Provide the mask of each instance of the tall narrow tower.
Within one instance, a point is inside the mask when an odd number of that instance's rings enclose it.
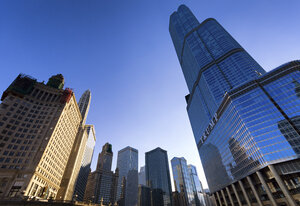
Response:
[[[293,61],[285,64],[267,73],[253,59],[231,36],[216,20],[210,18],[200,23],[186,6],[182,5],[170,17],[170,32],[190,93],[186,98],[187,102],[187,110],[210,191],[218,202],[219,205],[241,205],[243,201],[250,205],[255,202],[260,205],[266,204],[265,191],[272,205],[277,205],[278,193],[285,197],[285,205],[294,205],[300,200],[298,196],[300,192],[295,189],[300,187],[287,183],[300,178],[299,168],[300,162],[300,97],[299,93],[300,77],[300,61]],[[264,191],[257,189],[258,184],[264,187]]]
[[[194,134],[197,141],[199,140],[201,135],[210,121],[213,117],[221,102],[225,93],[243,83],[252,80],[265,73],[264,69],[253,59],[231,35],[214,19],[208,18],[200,24],[189,8],[182,4],[178,9],[178,11],[173,13],[170,18],[169,30],[190,94],[186,98],[188,103],[187,108]]]
[[[78,103],[80,112],[81,112],[82,118],[82,124],[85,124],[86,120],[89,110],[91,99],[91,94],[90,90],[86,90],[81,97]]]

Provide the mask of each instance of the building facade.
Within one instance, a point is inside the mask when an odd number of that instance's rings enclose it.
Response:
[[[252,59],[214,19],[207,19],[200,25],[187,7],[181,6],[170,18],[170,32],[189,88],[191,94],[187,97],[188,103],[187,109],[201,160],[210,190],[214,196],[218,205],[297,205],[300,201],[300,180],[299,142],[300,134],[298,120],[300,110],[299,87],[299,75],[300,61],[295,61],[287,63],[267,73]],[[205,47],[207,57],[215,59],[205,67],[199,66],[193,67],[195,61],[204,63],[205,57],[197,53],[197,49],[193,50],[194,47]],[[198,43],[190,44],[188,39],[195,34],[199,37]],[[217,73],[213,77],[206,74],[214,71],[213,67],[217,68],[223,78],[219,78]],[[197,75],[196,81],[192,78],[191,71]],[[219,85],[224,83],[223,90],[219,89]],[[228,51],[224,53],[224,48],[228,48]],[[230,59],[235,59],[233,63]]]
[[[82,116],[82,124],[84,125],[86,121],[90,105],[91,99],[91,94],[90,90],[86,90],[81,97],[78,103],[79,109]]]
[[[0,143],[1,147],[0,158],[0,166],[1,198],[11,198],[23,196],[35,197],[42,199],[57,198],[57,194],[60,188],[66,168],[68,163],[81,121],[81,115],[73,92],[69,89],[63,90],[64,83],[64,79],[62,75],[52,76],[46,84],[38,82],[34,79],[25,75],[19,75],[3,94],[1,99],[2,101],[0,111]]]
[[[56,200],[67,200],[69,201],[74,199],[75,198],[73,195],[77,178],[81,167],[81,164],[86,146],[88,135],[83,126],[81,125],[78,130],[76,138],[72,148],[71,154],[66,167],[57,196]]]
[[[183,5],[178,8],[178,11],[173,13],[170,18],[170,24],[169,29],[186,82],[190,93],[186,98],[188,103],[187,109],[196,142],[199,142],[206,127],[211,121],[222,100],[225,93],[239,85],[247,81],[255,79],[261,74],[265,74],[265,72],[261,67],[233,38],[215,19],[208,19],[200,24],[193,14],[186,6]]]
[[[206,205],[205,200],[205,196],[206,194],[204,193],[201,181],[200,181],[198,176],[196,167],[193,165],[189,164],[188,167],[188,171],[191,181],[194,194],[195,198],[195,202],[194,200],[195,205],[202,205],[200,206]]]
[[[177,191],[180,193],[184,193],[184,194],[185,202],[186,200],[188,206],[195,205],[195,196],[194,194],[192,182],[189,174],[186,160],[183,157],[179,158],[178,157],[174,157],[171,161],[172,168],[174,181],[175,189]]]
[[[168,152],[164,150],[160,148],[155,149],[145,153],[145,158],[146,166],[145,164],[146,176],[146,181],[147,185],[151,190],[151,206],[161,205],[166,206],[171,206],[172,204],[172,195],[171,184],[168,159],[167,153]]]
[[[138,200],[138,150],[128,146],[118,152],[117,167],[119,170],[119,178],[117,194],[117,199],[120,199],[122,188],[122,178],[125,177],[126,179],[125,203],[126,206],[136,205]]]
[[[140,166],[140,171],[138,175],[139,175],[138,177],[139,179],[138,178],[138,183],[139,185],[143,185],[146,186],[146,177],[145,170],[145,166],[141,167]]]
[[[151,206],[151,192],[150,188],[144,185],[140,184],[139,183],[138,194],[138,204],[136,205],[141,206]]]
[[[76,200],[81,201],[83,201],[84,195],[85,190],[89,173],[95,145],[96,139],[95,130],[93,125],[85,125],[84,129],[87,135],[87,138],[86,145],[81,164],[79,173],[77,178],[73,196],[76,197]]]
[[[112,148],[111,144],[107,143],[103,146],[102,151],[98,157],[98,159],[96,171],[92,172],[89,174],[87,183],[84,196],[84,201],[99,204],[99,203],[108,204],[112,204],[116,201],[115,197],[119,175],[118,168],[114,174],[111,170],[112,160],[113,155]]]

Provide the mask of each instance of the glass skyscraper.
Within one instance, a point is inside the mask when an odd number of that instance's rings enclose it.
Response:
[[[93,153],[95,145],[96,139],[94,126],[92,125],[85,125],[85,132],[89,133],[88,134],[88,137],[85,149],[83,156],[83,158],[78,176],[76,182],[74,193],[74,196],[78,195],[77,196],[76,200],[81,201],[83,201],[84,195],[85,190],[90,170],[91,160],[92,162]]]
[[[206,193],[205,195],[202,186],[202,184],[199,179],[197,172],[197,170],[195,166],[190,164],[190,165],[186,166],[188,167],[188,173],[190,177],[194,194],[195,198],[195,200],[194,202],[196,206],[205,205],[206,205],[205,199]]]
[[[225,93],[245,82],[256,78],[265,72],[261,67],[233,38],[215,19],[208,19],[200,24],[196,18],[186,6],[183,5],[178,8],[178,11],[173,13],[170,18],[170,24],[169,29],[182,69],[190,93],[187,99],[188,103],[187,108],[196,140],[198,142],[207,125],[213,117],[221,102]]]
[[[121,190],[122,178],[124,177],[126,178],[125,197],[125,206],[137,205],[138,199],[138,150],[128,146],[118,152],[117,165],[118,170],[119,168],[119,177],[117,193],[117,200],[120,199],[121,195]]]
[[[189,173],[188,172],[187,162],[186,162],[185,158],[181,157],[182,158],[174,157],[171,161],[173,174],[175,189],[177,191],[180,193],[184,193],[186,200],[186,201],[189,206],[193,203],[195,202],[195,198],[193,190],[193,188]]]
[[[82,116],[82,123],[85,124],[87,117],[90,105],[91,99],[91,94],[90,90],[86,90],[81,97],[78,103],[79,109]]]
[[[266,204],[275,205],[281,204],[296,205],[300,200],[300,162],[299,158],[300,140],[300,120],[299,116],[300,110],[300,61],[295,61],[287,63],[267,73],[247,53],[228,33],[215,19],[208,19],[200,24],[191,12],[186,6],[181,6],[170,16],[170,33],[185,77],[190,93],[187,97],[187,110],[210,191],[214,196],[218,205],[249,205],[253,203],[260,205]]]
[[[155,206],[159,205],[160,206],[171,206],[172,204],[172,192],[171,187],[169,167],[168,160],[167,151],[164,150],[160,148],[155,149],[145,153],[145,160],[146,166],[145,164],[146,172],[146,182],[148,187],[150,187],[151,191],[151,205]]]

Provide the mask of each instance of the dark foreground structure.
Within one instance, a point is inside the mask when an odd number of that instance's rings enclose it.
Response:
[[[215,19],[208,19],[200,23],[186,6],[182,5],[170,16],[170,32],[189,90],[190,94],[186,96],[188,113],[204,170],[210,190],[215,198],[218,205],[296,205],[300,203],[300,83],[300,61],[293,61],[285,64],[267,73],[262,68],[233,38]]]

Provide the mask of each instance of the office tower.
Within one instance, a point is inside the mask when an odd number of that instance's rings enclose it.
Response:
[[[126,179],[125,204],[127,206],[136,205],[138,200],[138,150],[128,146],[118,152],[117,165],[118,170],[119,168],[119,178],[117,195],[117,199],[120,199],[121,193],[121,185],[123,177],[127,178]]]
[[[73,195],[77,178],[80,170],[81,164],[86,146],[88,135],[86,131],[85,130],[84,126],[80,125],[80,126],[77,133],[75,141],[72,148],[70,157],[67,164],[66,168],[64,172],[60,187],[58,191],[56,199],[59,200],[69,200],[69,201],[75,198]]]
[[[164,150],[159,147],[155,149],[145,153],[145,158],[146,166],[145,164],[146,176],[146,182],[148,187],[150,187],[151,191],[151,206],[161,205],[166,206],[171,206],[172,204],[172,196],[170,176],[168,160],[167,151]]]
[[[79,173],[76,182],[74,193],[74,198],[75,196],[77,201],[83,201],[84,195],[85,190],[89,173],[90,171],[90,167],[93,155],[96,139],[95,130],[93,125],[86,125],[85,124],[84,129],[87,134],[87,140],[85,150],[83,156]]]
[[[86,90],[81,97],[78,103],[80,112],[82,116],[82,124],[85,124],[89,109],[91,100],[91,94],[90,90]]]
[[[139,175],[138,183],[139,185],[143,185],[146,186],[146,177],[145,170],[145,166],[141,167],[140,166],[140,171],[138,175]]]
[[[98,157],[98,159],[96,171],[92,172],[89,174],[85,192],[84,196],[84,200],[87,201],[98,204],[102,201],[103,204],[107,204],[116,202],[112,196],[115,192],[117,184],[117,180],[119,175],[118,169],[117,168],[114,174],[111,170],[112,159],[113,155],[112,148],[111,144],[107,143],[102,147],[102,150]]]
[[[174,181],[175,189],[177,191],[180,193],[182,192],[184,193],[185,200],[187,203],[187,205],[191,205],[195,202],[195,198],[192,184],[189,173],[188,172],[187,162],[186,162],[185,158],[181,157],[182,158],[174,157],[171,161],[172,168]]]
[[[199,206],[202,205],[206,205],[205,202],[205,195],[203,190],[202,185],[200,181],[198,176],[196,167],[195,166],[190,164],[189,166],[188,164],[188,173],[190,177],[194,194],[195,196],[195,205]]]
[[[96,170],[101,170],[101,169],[106,171],[110,171],[111,170],[112,162],[113,155],[112,148],[111,144],[107,143],[103,146],[101,154],[99,152],[98,159]]]
[[[64,83],[64,79],[61,74],[53,76],[50,78],[46,85],[28,76],[20,74],[6,90],[1,97],[2,102],[0,108],[0,143],[1,147],[0,158],[0,182],[1,198],[10,198],[26,196],[42,198],[43,199],[56,198],[61,185],[63,176],[68,163],[77,134],[81,119],[81,117],[75,97],[74,93],[69,89],[63,89]]]
[[[142,184],[139,184],[138,191],[138,206],[151,206],[151,192],[150,188]]]
[[[299,71],[300,61],[289,62],[267,73],[258,65],[214,19],[208,19],[200,24],[186,6],[180,6],[177,12],[173,13],[170,19],[170,32],[190,93],[187,97],[187,109],[189,117],[210,191],[219,205],[266,204],[274,205],[281,204],[295,205],[300,200],[299,196],[300,164],[298,151],[300,134],[299,125],[297,120],[300,110],[299,87],[300,76]]]
[[[206,127],[214,117],[215,113],[221,102],[225,93],[239,85],[247,81],[255,79],[261,74],[266,73],[258,64],[229,34],[215,19],[208,19],[200,24],[191,12],[186,6],[183,5],[178,8],[178,11],[173,13],[170,18],[170,24],[169,29],[186,82],[190,93],[187,97],[187,109],[197,144],[200,140],[200,138]]]

